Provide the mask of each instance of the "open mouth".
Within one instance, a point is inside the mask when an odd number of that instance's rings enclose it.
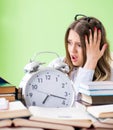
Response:
[[[74,62],[76,62],[78,58],[77,56],[71,56],[71,60]]]

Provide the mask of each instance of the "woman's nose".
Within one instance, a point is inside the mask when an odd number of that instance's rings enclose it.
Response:
[[[77,52],[77,48],[75,44],[74,43],[71,49],[71,52]]]

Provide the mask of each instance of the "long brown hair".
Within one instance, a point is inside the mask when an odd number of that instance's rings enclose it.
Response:
[[[110,55],[109,44],[106,38],[106,32],[104,27],[101,22],[97,19],[93,17],[87,17],[83,15],[83,17],[77,20],[77,18],[78,14],[75,18],[75,21],[68,27],[66,32],[65,35],[65,43],[66,55],[65,62],[69,65],[70,69],[71,72],[73,68],[74,67],[71,61],[70,55],[69,54],[67,45],[68,41],[68,37],[70,29],[75,30],[73,31],[77,32],[80,37],[81,45],[82,43],[83,53],[83,57],[84,61],[83,62],[83,67],[86,61],[86,49],[85,40],[85,36],[86,34],[89,38],[89,29],[93,30],[92,31],[92,35],[94,33],[94,29],[95,27],[101,31],[101,38],[100,49],[102,48],[103,44],[107,43],[107,48],[104,53],[102,57],[99,60],[96,67],[93,79],[93,81],[98,80],[106,80],[110,78],[111,72],[110,63],[111,57]]]

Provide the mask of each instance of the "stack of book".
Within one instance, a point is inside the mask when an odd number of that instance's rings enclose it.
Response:
[[[88,111],[82,111],[79,109],[75,107],[56,108],[32,106],[31,105],[28,109],[21,101],[15,100],[17,101],[9,102],[9,107],[5,110],[1,110],[0,113],[0,129],[2,129],[7,130],[4,128],[9,128],[8,130],[11,128],[14,129],[18,129],[25,130],[27,128],[26,130],[29,130],[30,127],[31,129],[32,130],[75,130],[76,128],[81,130],[81,128],[87,128],[87,130],[90,130],[90,128],[96,128],[96,130],[101,128],[101,130],[108,130],[109,128],[112,130],[113,128],[113,105],[102,106],[98,106],[94,107],[94,106],[88,108]],[[100,117],[104,120],[99,120],[95,118],[94,117]],[[109,116],[111,117],[106,119],[102,117],[108,117],[109,117]],[[89,113],[90,113],[95,116],[91,116]]]
[[[4,98],[9,101],[15,101],[16,99],[17,94],[17,90],[16,86],[13,85],[8,82],[2,78],[0,76],[0,98]]]
[[[80,85],[78,97],[78,100],[76,104],[80,109],[84,109],[85,110],[89,113],[99,121],[98,123],[99,123],[101,122],[104,127],[107,124],[108,127],[111,127],[108,125],[113,125],[113,82],[111,81],[96,81],[94,82],[89,82],[81,83]],[[93,125],[95,125],[94,123]],[[98,124],[100,125],[102,124]]]
[[[79,93],[79,98],[78,96],[79,100],[80,100],[90,104],[91,105],[98,105],[113,104],[113,82],[111,81],[96,81],[94,82],[90,82],[82,83],[80,84]]]

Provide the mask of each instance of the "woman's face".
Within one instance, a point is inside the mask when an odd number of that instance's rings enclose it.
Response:
[[[79,67],[83,65],[83,52],[82,45],[81,44],[79,35],[73,30],[72,29],[69,31],[68,40],[68,51],[71,58],[72,64],[77,67]]]

